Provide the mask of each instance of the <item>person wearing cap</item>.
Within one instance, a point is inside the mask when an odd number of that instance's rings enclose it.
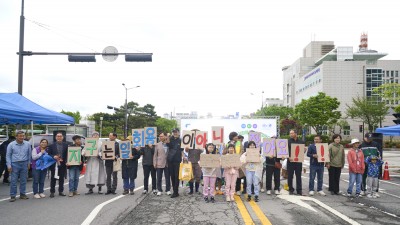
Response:
[[[67,196],[72,197],[78,195],[77,188],[78,188],[80,172],[83,168],[83,158],[82,154],[80,154],[81,156],[80,165],[68,165],[68,163],[66,164],[69,171],[69,195]],[[75,147],[80,147],[81,153],[84,146],[82,144],[81,137],[78,135],[74,135],[72,138],[73,142],[74,140],[74,145],[71,146]]]
[[[57,133],[56,134],[56,140],[53,144],[49,145],[48,152],[48,154],[56,160],[56,163],[50,167],[51,174],[50,193],[50,198],[54,198],[55,188],[56,184],[56,180],[55,176],[57,172],[58,171],[58,185],[59,196],[67,196],[63,193],[64,189],[64,181],[66,174],[66,163],[68,151],[68,145],[65,141],[64,143],[64,138],[63,133],[59,132]],[[58,170],[55,170],[57,166]]]
[[[365,160],[366,166],[367,169],[368,167],[367,175],[369,176],[367,177],[368,193],[367,197],[370,198],[376,198],[378,197],[376,191],[378,183],[379,169],[383,164],[383,161],[378,157],[374,155],[370,155],[372,156],[368,156]]]
[[[98,188],[98,194],[103,194],[102,191],[102,186],[104,186],[105,185],[106,177],[104,165],[103,159],[102,161],[101,156],[101,149],[102,143],[98,140],[97,146],[98,152],[98,156],[96,156],[86,157],[86,164],[85,179],[86,187],[89,189],[86,195],[93,194],[93,189],[97,184]],[[99,133],[97,132],[93,132],[92,137],[93,138],[99,138]],[[86,152],[85,148],[84,150],[83,148],[82,155],[85,156]]]
[[[382,157],[382,149],[380,145],[376,142],[372,140],[372,133],[366,133],[364,136],[364,140],[361,144],[360,147],[363,152],[364,156],[364,157],[373,156]],[[366,166],[362,179],[361,190],[362,190],[361,194],[366,196],[366,184],[368,168],[368,164],[364,165]],[[379,174],[378,178],[382,178],[381,177],[382,173],[382,168],[381,166],[379,170]],[[378,179],[378,183],[376,187],[375,191],[378,192],[379,188],[379,179]],[[376,193],[375,196],[379,197],[378,193]]]
[[[172,130],[173,135],[170,137],[168,145],[168,150],[167,159],[169,172],[173,189],[173,193],[170,198],[175,198],[179,196],[178,190],[179,186],[179,173],[180,163],[182,162],[183,154],[183,148],[181,148],[181,140],[178,127]]]
[[[352,139],[351,142],[352,147],[349,151],[347,157],[349,168],[349,184],[347,192],[347,196],[351,198],[352,194],[354,183],[356,183],[356,193],[355,197],[357,198],[360,197],[361,191],[362,174],[363,174],[365,169],[364,156],[363,152],[359,149],[360,140],[356,139]]]
[[[0,178],[2,175],[4,170],[3,183],[8,184],[10,183],[8,177],[9,179],[9,173],[7,169],[6,160],[6,158],[7,146],[16,139],[15,138],[14,136],[9,136],[8,140],[4,141],[0,146]]]

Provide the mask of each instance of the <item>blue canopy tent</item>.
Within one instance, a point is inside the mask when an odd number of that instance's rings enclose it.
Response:
[[[400,136],[400,125],[396,125],[394,126],[379,128],[376,129],[376,133],[381,133],[386,136]]]

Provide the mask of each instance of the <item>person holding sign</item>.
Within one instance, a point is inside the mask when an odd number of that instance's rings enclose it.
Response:
[[[338,195],[340,192],[339,187],[341,172],[345,164],[345,157],[344,146],[340,143],[342,138],[339,134],[335,134],[332,138],[333,143],[331,143],[328,147],[329,150],[330,162],[326,164],[329,172],[329,191],[330,191],[332,195]]]
[[[260,184],[263,168],[263,158],[260,153],[260,149],[256,148],[256,143],[253,141],[249,141],[248,144],[248,148],[247,148],[245,153],[242,154],[240,159],[243,164],[245,168],[247,184],[247,201],[251,201],[251,195],[252,193],[251,188],[253,184],[254,186],[254,192],[255,194],[254,199],[256,203],[260,200],[258,198],[260,190]],[[256,152],[252,151],[256,149]]]
[[[149,145],[146,145],[140,149],[140,155],[143,155],[142,162],[144,177],[144,189],[143,194],[149,193],[148,192],[148,183],[150,174],[151,172],[152,184],[152,190],[153,194],[157,194],[156,181],[156,170],[153,165],[153,161],[155,150],[155,145],[151,144],[147,144]]]
[[[322,189],[323,181],[324,167],[324,163],[322,162],[318,162],[318,158],[316,146],[315,144],[320,142],[321,144],[322,140],[320,135],[316,135],[315,137],[314,135],[314,144],[310,144],[309,148],[308,146],[307,156],[310,157],[310,164],[309,185],[309,195],[312,196],[314,195],[314,188],[315,178],[317,174],[317,193],[321,195],[321,196],[325,196],[326,195],[323,191]]]
[[[239,174],[239,167],[226,167],[224,170],[223,176],[225,177],[225,188],[226,200],[227,202],[234,201],[234,196],[236,185],[236,181]],[[235,154],[235,145],[233,144],[229,144],[227,148],[223,150],[223,155],[230,154]]]
[[[298,195],[302,195],[302,180],[301,176],[302,168],[302,163],[295,162],[291,162],[290,158],[288,158],[287,165],[288,174],[288,178],[289,194],[292,195],[294,194],[293,181],[293,177],[295,173],[296,176],[296,191]],[[289,154],[290,156],[291,154],[291,144],[305,144],[298,138],[297,131],[295,130],[290,130],[290,138],[288,142]]]
[[[124,190],[123,195],[128,195],[126,194],[134,195],[135,181],[137,177],[138,164],[138,160],[141,156],[137,147],[131,149],[132,152],[128,159],[122,159],[122,170],[123,186]],[[129,140],[130,139],[125,139],[125,141]]]
[[[51,166],[50,169],[51,173],[50,194],[50,198],[54,197],[56,182],[57,178],[56,180],[55,176],[57,172],[58,171],[58,180],[59,185],[58,190],[59,192],[59,196],[67,196],[63,193],[64,189],[64,179],[66,175],[66,164],[68,149],[68,144],[63,141],[64,137],[62,133],[60,132],[56,134],[56,142],[49,146],[48,153],[51,156],[57,161],[56,164]],[[58,170],[55,170],[57,166]]]
[[[109,139],[110,141],[114,141],[115,149],[115,159],[113,160],[104,160],[105,162],[106,176],[106,181],[107,191],[104,195],[114,194],[115,196],[118,182],[118,171],[114,171],[114,161],[117,161],[119,157],[119,143],[116,141],[117,135],[116,133],[109,133]]]
[[[220,176],[220,171],[221,173],[220,167],[206,167],[202,166],[203,180],[204,184],[203,189],[203,194],[205,202],[208,203],[209,201],[208,197],[210,196],[210,200],[213,204],[215,201],[215,186],[217,177]],[[206,151],[201,154],[217,154],[217,150],[215,145],[212,143],[208,143],[206,146]],[[201,161],[199,163],[201,166]]]
[[[96,131],[92,133],[92,138],[95,138],[95,143],[93,143],[95,147],[97,150],[98,154],[93,156],[86,156],[86,164],[85,179],[86,187],[90,190],[85,194],[93,194],[93,189],[97,184],[98,188],[98,194],[103,194],[101,191],[103,186],[105,185],[106,176],[104,167],[104,163],[102,159],[101,158],[101,148],[102,144],[98,139],[100,134]],[[85,156],[87,151],[88,153],[89,151],[87,148],[82,151],[82,155]]]
[[[187,161],[184,157],[183,161],[186,162],[191,162],[193,174],[193,179],[189,181],[189,186],[190,190],[188,194],[191,195],[193,194],[193,190],[195,187],[195,190],[196,194],[200,194],[199,189],[200,184],[201,180],[202,171],[200,166],[198,162],[200,161],[200,156],[204,151],[203,149],[199,149],[202,147],[195,145],[197,144],[196,137],[196,131],[199,131],[197,130],[191,130],[195,132],[195,140],[193,140],[193,149],[189,149],[189,147],[185,147],[185,152],[189,153],[188,154]]]
[[[169,149],[167,142],[168,142],[168,138],[165,132],[161,132],[159,135],[159,142],[156,144],[153,159],[153,164],[156,170],[157,176],[156,174],[157,180],[157,196],[161,196],[162,192],[163,192],[162,187],[162,178],[164,172],[166,188],[167,195],[171,195],[170,188],[171,188],[170,177],[167,162],[167,157]]]
[[[77,191],[78,186],[79,182],[80,171],[83,169],[83,156],[80,154],[82,153],[80,152],[76,155],[80,156],[80,165],[69,165],[69,163],[66,164],[66,165],[69,170],[69,197],[72,197],[78,195],[80,194]],[[81,137],[77,135],[75,135],[71,138],[74,142],[74,147],[79,147],[81,152],[82,150],[83,148],[82,144]]]
[[[271,195],[272,185],[272,177],[274,177],[274,194],[276,195],[280,195],[280,171],[282,167],[282,164],[280,163],[281,159],[276,157],[276,150],[275,146],[276,140],[276,136],[274,136],[269,139],[265,138],[263,144],[263,148],[265,159],[265,166],[264,166],[266,173],[265,171],[266,180],[265,187],[267,191],[267,195]],[[262,193],[262,188],[261,191]]]

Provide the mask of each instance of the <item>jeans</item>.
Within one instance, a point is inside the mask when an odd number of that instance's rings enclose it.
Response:
[[[143,165],[144,177],[144,190],[147,190],[148,192],[148,183],[150,174],[151,172],[152,184],[152,190],[156,190],[156,169],[151,165]]]
[[[164,171],[164,173],[166,186],[166,190],[167,192],[170,191],[171,186],[170,179],[169,171],[167,167],[163,168],[158,168],[156,169],[157,175],[157,190],[160,192],[162,192],[162,177]]]
[[[20,194],[25,196],[26,192],[26,187],[28,172],[28,161],[21,161],[19,162],[12,162],[11,165],[12,169],[11,176],[10,195],[11,197],[15,197],[17,193],[17,185],[18,179],[19,177],[20,183]]]
[[[255,196],[258,196],[259,194],[260,188],[260,184],[259,186],[260,180],[255,175],[255,171],[246,171],[247,191],[248,195],[251,195],[252,191],[251,190],[251,186],[254,185],[254,190]]]
[[[356,194],[360,194],[361,190],[362,176],[362,174],[351,173],[350,171],[349,176],[349,186],[347,192],[347,193],[351,194],[353,189],[354,184],[356,181]]]
[[[44,193],[44,183],[47,172],[47,169],[43,170],[39,170],[33,169],[33,183],[32,185],[33,189],[33,193],[36,194]]]
[[[76,192],[78,187],[79,181],[80,171],[78,166],[74,166],[69,169],[69,192]]]
[[[322,191],[323,179],[324,169],[324,165],[310,165],[310,172],[309,187],[309,191],[314,191],[314,183],[316,175],[317,175],[317,192]]]
[[[134,190],[135,186],[135,181],[134,179],[126,178],[127,179],[123,179],[123,186],[124,190]]]

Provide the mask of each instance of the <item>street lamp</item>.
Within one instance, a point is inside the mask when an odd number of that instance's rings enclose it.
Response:
[[[100,117],[100,139],[102,136],[102,125],[103,117]]]
[[[126,84],[124,83],[121,84],[124,86],[126,92],[125,105],[125,121],[124,132],[124,136],[125,140],[127,137],[127,133],[128,133],[127,129],[128,119],[128,115],[127,100],[127,94],[128,90],[136,88],[138,88],[141,86],[130,87],[132,88],[128,88],[124,85]]]

